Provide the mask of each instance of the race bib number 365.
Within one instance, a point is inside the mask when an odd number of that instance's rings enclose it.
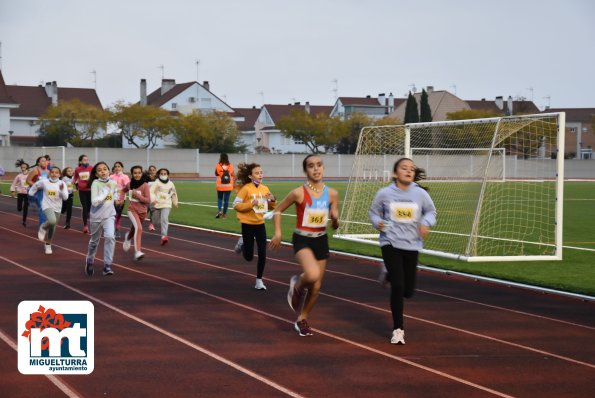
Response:
[[[305,208],[304,211],[303,221],[302,222],[302,226],[306,227],[315,228],[322,228],[326,226],[328,218],[328,209]]]

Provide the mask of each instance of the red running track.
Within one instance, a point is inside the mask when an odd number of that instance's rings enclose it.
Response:
[[[0,397],[274,397],[291,396],[300,397],[588,397],[595,391],[595,303],[481,282],[420,270],[416,296],[406,302],[406,346],[390,345],[391,320],[388,304],[388,291],[376,283],[377,267],[371,261],[336,255],[330,258],[320,298],[309,319],[315,333],[313,337],[300,337],[291,329],[294,316],[285,299],[289,278],[299,270],[289,246],[269,254],[265,276],[267,291],[253,290],[255,263],[247,263],[231,250],[238,237],[181,227],[170,227],[170,243],[160,247],[158,234],[144,233],[145,259],[138,263],[117,244],[112,277],[101,277],[101,246],[94,277],[86,277],[82,271],[89,236],[80,233],[80,219],[76,219],[71,230],[57,229],[52,256],[43,255],[43,246],[37,239],[34,218],[26,229],[21,225],[13,199],[0,197]],[[90,300],[95,306],[95,370],[89,375],[31,376],[17,372],[17,305],[24,300]]]

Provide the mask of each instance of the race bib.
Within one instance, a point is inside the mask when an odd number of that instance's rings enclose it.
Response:
[[[158,194],[158,200],[162,202],[164,202],[168,200],[169,196],[167,193],[164,193],[162,192]]]
[[[417,221],[419,212],[419,207],[416,203],[412,202],[390,202],[390,219],[397,223],[414,223]]]
[[[72,183],[68,183],[67,185],[67,189],[70,190],[74,189],[73,188],[73,184]]]
[[[319,228],[323,228],[327,225],[329,211],[328,208],[319,209],[317,208],[305,208],[302,223],[302,227]]]
[[[113,199],[112,193],[110,193],[106,196],[105,201],[112,201]]]
[[[260,198],[256,200],[258,200],[258,203],[254,206],[253,207],[254,212],[258,214],[262,214],[267,212],[268,210],[268,202],[267,200],[263,198]]]
[[[57,191],[53,190],[47,190],[47,193],[48,197],[53,197],[57,196]]]
[[[131,190],[127,193],[129,194],[129,201],[134,202],[140,202],[135,198],[133,196],[133,190]]]
[[[90,172],[88,171],[82,171],[84,172],[80,172],[79,175],[80,180],[84,181],[88,181],[90,177]]]

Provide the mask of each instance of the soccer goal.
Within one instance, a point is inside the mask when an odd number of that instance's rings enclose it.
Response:
[[[368,210],[377,191],[392,182],[394,163],[401,157],[410,157],[418,167],[425,169],[427,177],[421,184],[427,187],[437,209],[437,223],[424,243],[423,253],[469,261],[517,261],[558,260],[562,258],[563,161],[565,113],[544,114],[387,126],[364,127],[361,132],[352,171],[343,202],[340,227],[336,234],[336,238],[377,245],[379,233],[372,226],[368,217]]]

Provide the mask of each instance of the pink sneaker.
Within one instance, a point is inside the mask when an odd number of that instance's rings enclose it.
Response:
[[[299,336],[303,337],[312,336],[313,334],[310,327],[307,322],[306,319],[304,319],[300,321],[296,321],[294,324],[294,328],[299,335]]]
[[[151,224],[150,222],[149,227],[149,231],[155,231],[155,228],[152,222]]]

